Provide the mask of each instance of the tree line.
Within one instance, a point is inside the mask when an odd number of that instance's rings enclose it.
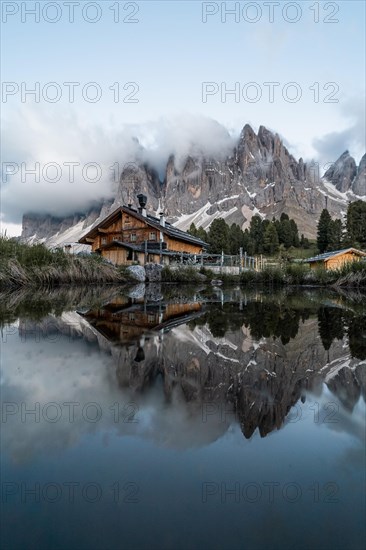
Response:
[[[320,254],[321,253],[349,247],[366,248],[366,201],[359,200],[349,204],[347,210],[345,222],[343,223],[341,219],[332,219],[327,209],[323,209],[317,227],[317,246]]]
[[[261,254],[276,255],[281,251],[290,249],[291,247],[307,249],[311,247],[309,240],[302,233],[300,237],[296,222],[283,212],[279,220],[274,218],[270,221],[257,214],[252,217],[249,227],[243,231],[237,223],[230,225],[222,218],[214,219],[207,231],[200,227],[196,227],[193,222],[187,232],[197,237],[209,244],[208,252],[214,254],[221,254],[222,250],[225,254],[234,255],[238,254],[240,248],[249,255]],[[366,248],[366,201],[359,200],[349,204],[345,221],[338,219],[332,219],[327,209],[322,211],[317,227],[317,246],[320,253],[349,247]]]
[[[226,254],[237,255],[241,247],[248,255],[261,254],[268,254],[272,255],[278,253],[281,248],[288,249],[292,247],[300,248],[298,247],[308,248],[310,245],[308,239],[303,236],[299,237],[298,228],[296,222],[283,212],[279,220],[272,219],[272,221],[262,218],[257,214],[252,217],[249,228],[243,231],[239,225],[235,223],[229,226],[225,220],[221,218],[214,219],[207,232],[201,227],[197,228],[193,222],[187,232],[197,237],[209,244],[208,252],[219,255],[222,251]]]

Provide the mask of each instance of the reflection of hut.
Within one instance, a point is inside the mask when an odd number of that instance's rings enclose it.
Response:
[[[108,340],[116,343],[123,344],[139,340],[142,334],[149,330],[166,330],[187,322],[197,315],[201,315],[202,310],[202,306],[200,302],[184,303],[161,303],[137,303],[132,299],[125,297],[105,305],[100,309],[90,310],[83,315],[90,324]],[[142,356],[141,352],[138,356],[140,361]]]

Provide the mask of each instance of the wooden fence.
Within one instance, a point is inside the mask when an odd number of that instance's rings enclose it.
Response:
[[[264,268],[265,262],[264,256],[250,256],[241,250],[238,255],[227,255],[222,252],[221,254],[212,254],[206,253],[196,254],[176,253],[170,260],[170,265],[175,266],[184,265],[188,265],[199,268],[203,267],[215,271],[231,273],[240,273],[244,270],[250,270],[250,269],[258,271]]]

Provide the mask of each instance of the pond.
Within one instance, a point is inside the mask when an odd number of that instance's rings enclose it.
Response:
[[[365,412],[366,381],[366,297],[360,294],[319,290],[250,290],[216,287],[186,288],[174,285],[141,285],[125,290],[113,287],[3,294],[0,309],[2,332],[1,424],[2,432],[2,503],[1,544],[6,549],[222,549],[362,549],[365,544]]]

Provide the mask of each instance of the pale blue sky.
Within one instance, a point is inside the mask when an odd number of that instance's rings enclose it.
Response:
[[[50,82],[57,82],[63,91],[60,101],[52,104],[41,99],[37,104],[31,96],[22,104],[20,92],[2,102],[2,117],[11,137],[3,136],[3,162],[40,160],[44,162],[67,157],[68,151],[62,144],[72,145],[76,157],[78,147],[90,127],[97,126],[112,144],[114,133],[123,130],[124,125],[143,125],[136,131],[140,138],[146,133],[146,143],[154,144],[155,126],[161,129],[161,119],[172,120],[182,114],[211,117],[227,127],[235,136],[248,121],[256,131],[261,123],[281,134],[296,157],[316,158],[323,163],[334,161],[347,148],[358,162],[364,150],[365,42],[365,3],[361,1],[331,2],[270,2],[274,8],[274,22],[269,23],[269,7],[262,2],[225,2],[228,10],[238,4],[240,11],[239,23],[229,14],[223,23],[222,2],[168,1],[119,2],[120,20],[139,9],[131,18],[138,19],[138,23],[113,23],[114,13],[111,9],[117,2],[98,2],[101,19],[93,24],[83,20],[81,9],[87,2],[75,4],[75,22],[69,23],[66,2],[58,2],[60,20],[53,24],[45,21],[41,12],[39,24],[21,10],[21,2],[2,2],[2,8],[8,11],[17,5],[19,12],[2,19],[2,80],[31,88],[38,81],[41,87]],[[255,82],[263,97],[256,103],[250,103],[241,94],[237,103],[230,94],[223,103],[219,92],[202,101],[202,82],[215,82],[219,91],[225,86],[230,90],[237,82],[241,93],[248,82]],[[77,87],[73,105],[68,102],[68,90],[62,83],[72,81],[84,83],[97,82],[103,94],[98,103],[86,103]],[[16,209],[9,198],[12,180],[3,185],[3,227],[21,222],[21,205]],[[114,102],[110,86],[119,81],[123,98],[134,89],[122,90],[126,82],[138,83],[137,103]],[[282,90],[288,82],[296,82],[303,95],[297,103],[283,100]],[[264,82],[279,82],[272,103],[268,97],[269,91]],[[201,13],[205,10],[218,10],[203,23]],[[302,15],[297,23],[290,23],[283,18],[293,19],[300,6]],[[319,82],[319,102],[314,101],[315,89],[309,89],[315,82]],[[242,14],[246,8],[247,19],[253,19],[257,9],[258,22],[249,24]],[[49,140],[37,139],[37,126],[43,134],[49,132]],[[332,90],[337,103],[323,102]],[[54,18],[56,10],[50,7],[45,17]],[[319,23],[313,22],[317,6],[319,10]],[[30,123],[33,128],[27,143],[27,128]],[[92,18],[96,12],[91,6],[87,14]],[[336,23],[325,23],[326,18],[340,20]],[[335,83],[325,90],[326,83]],[[36,2],[26,2],[28,8]],[[47,2],[40,2],[41,10]]]

